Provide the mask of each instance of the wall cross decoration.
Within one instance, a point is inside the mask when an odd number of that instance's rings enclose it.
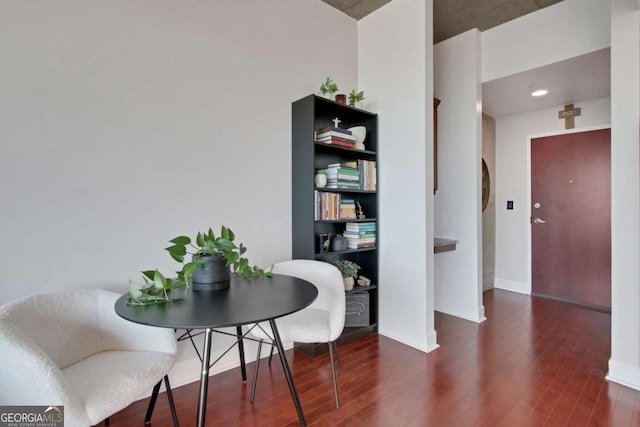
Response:
[[[564,110],[559,111],[558,114],[559,119],[565,119],[565,129],[573,129],[575,126],[575,117],[581,116],[581,108],[574,108],[574,104],[568,104],[564,106]]]

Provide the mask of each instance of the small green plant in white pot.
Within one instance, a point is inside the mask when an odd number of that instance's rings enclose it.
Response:
[[[335,262],[336,266],[340,271],[344,281],[345,291],[349,291],[353,289],[354,283],[354,279],[361,267],[354,262],[347,260],[339,260]]]
[[[364,91],[357,92],[354,88],[349,94],[348,97],[348,103],[351,107],[355,107],[358,102],[359,107],[364,99],[365,101]]]
[[[324,83],[321,85],[320,90],[323,96],[327,97],[331,100],[336,92],[338,91],[338,87],[336,83],[329,77],[327,77]]]

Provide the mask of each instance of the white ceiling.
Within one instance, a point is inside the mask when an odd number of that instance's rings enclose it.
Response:
[[[482,85],[483,112],[487,113],[495,117],[518,113],[610,96],[610,48],[601,50],[517,74],[487,82]],[[550,92],[546,96],[535,98],[529,95],[535,89],[546,89]]]
[[[484,31],[529,13],[534,12],[564,0],[433,0],[433,9],[434,17],[433,24],[434,44],[474,28]],[[321,0],[355,19],[361,19],[392,0]]]
[[[610,96],[610,53],[608,48],[592,53],[482,84],[483,98],[483,111],[495,117],[518,113]],[[564,0],[434,0],[434,43],[438,42],[473,28],[483,31],[519,17],[558,3]],[[321,0],[359,20],[392,0]],[[548,95],[538,98],[531,97],[530,93],[535,89],[544,87],[549,91]]]

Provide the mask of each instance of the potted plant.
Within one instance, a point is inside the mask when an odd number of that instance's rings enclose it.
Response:
[[[337,84],[329,77],[327,77],[324,83],[321,85],[320,90],[323,96],[327,97],[327,93],[329,95],[328,98],[330,99],[332,98],[334,93],[337,92],[338,88]]]
[[[169,241],[174,245],[165,248],[174,260],[183,264],[183,268],[178,274],[179,278],[188,282],[192,282],[195,290],[215,290],[227,288],[230,283],[230,273],[232,268],[234,273],[246,277],[250,277],[255,274],[269,277],[271,273],[256,266],[251,266],[248,259],[243,256],[247,249],[242,243],[235,245],[235,235],[232,230],[223,225],[217,237],[211,228],[206,232],[198,232],[194,242],[187,236],[179,236]],[[191,262],[184,263],[186,254],[191,255]]]
[[[354,89],[349,93],[348,98],[348,102],[351,107],[355,107],[355,106],[357,102],[361,102],[365,100],[364,93],[363,91],[358,92]]]
[[[345,289],[347,291],[353,289],[354,283],[354,278],[357,274],[361,267],[357,264],[351,261],[347,260],[337,260],[335,263],[336,266],[340,271],[343,278]]]
[[[211,228],[206,233],[198,232],[194,244],[188,236],[179,236],[171,240],[172,246],[165,248],[174,260],[182,263],[182,267],[175,278],[168,278],[157,270],[148,270],[142,272],[143,283],[130,281],[130,290],[131,296],[127,302],[130,305],[147,305],[168,303],[180,299],[189,292],[192,284],[195,290],[215,290],[227,288],[230,283],[230,270],[233,266],[233,273],[248,277],[258,275],[271,277],[272,273],[256,266],[250,266],[249,262],[243,255],[247,249],[241,242],[239,246],[234,243],[235,236],[232,230],[222,225],[220,236],[216,237]],[[192,254],[190,262],[185,263],[184,259],[187,254]],[[172,291],[184,288],[184,293],[180,294]]]

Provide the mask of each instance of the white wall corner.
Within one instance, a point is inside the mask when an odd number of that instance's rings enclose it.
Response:
[[[398,323],[390,319],[385,319],[379,326],[379,334],[387,337],[424,352],[428,352],[434,349],[429,348],[428,342],[422,332],[411,326]],[[435,331],[431,331],[431,333],[435,333]]]

